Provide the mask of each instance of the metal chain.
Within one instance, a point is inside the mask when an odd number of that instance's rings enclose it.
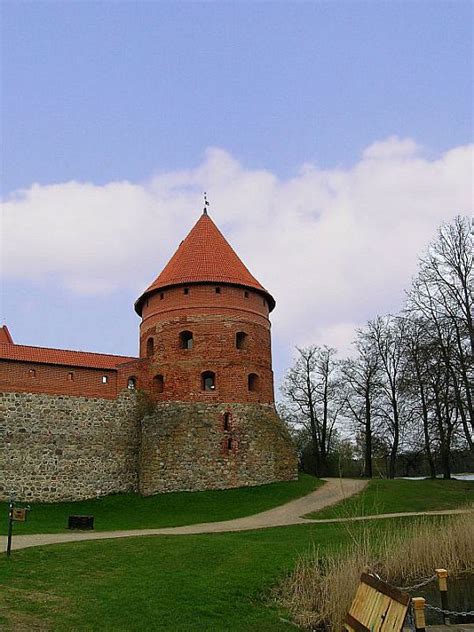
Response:
[[[464,612],[459,612],[447,610],[425,603],[425,607],[436,612],[450,616],[461,616],[463,617],[474,616],[474,611]]]
[[[447,610],[425,603],[425,607],[439,613],[450,616],[454,616],[467,617],[474,616],[474,611],[463,612],[459,612]],[[436,574],[432,576],[423,580],[415,585],[409,586],[395,587],[399,590],[404,591],[410,591],[418,589],[430,583],[436,579],[437,575]],[[374,574],[378,579],[382,579],[375,573]]]
[[[411,586],[407,586],[397,587],[398,590],[405,591],[410,591],[418,589],[430,583],[437,578],[437,574],[423,580],[419,583]]]

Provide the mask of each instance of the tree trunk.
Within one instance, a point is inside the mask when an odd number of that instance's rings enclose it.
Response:
[[[416,374],[418,382],[422,406],[423,428],[425,451],[428,463],[431,479],[436,479],[436,470],[430,444],[429,429],[429,420],[428,409],[423,381],[418,361],[415,358],[415,364]]]
[[[396,396],[395,388],[392,386],[392,398],[393,422],[393,441],[390,454],[389,468],[389,472],[388,474],[390,479],[394,479],[396,470],[396,462],[399,444],[400,436],[400,431],[398,406]]]
[[[370,395],[366,391],[365,400],[365,448],[364,471],[364,477],[368,478],[372,478],[373,474],[372,463],[372,439],[371,416],[371,412]]]
[[[435,390],[435,403],[437,422],[439,432],[440,444],[440,451],[442,471],[444,479],[451,479],[450,454],[450,448],[447,439],[446,431],[443,424],[443,418],[440,401],[439,400],[439,395]]]

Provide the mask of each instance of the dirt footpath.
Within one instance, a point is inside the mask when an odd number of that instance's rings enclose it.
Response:
[[[339,502],[345,498],[361,491],[368,481],[347,479],[325,479],[325,484],[321,487],[308,495],[267,511],[250,516],[237,519],[219,522],[205,523],[176,527],[136,530],[76,532],[49,534],[15,535],[13,539],[13,550],[51,544],[126,537],[133,537],[149,535],[182,535],[239,531],[307,523],[312,522],[301,517],[311,512],[316,511]],[[6,537],[2,535],[1,542],[2,551],[6,546]]]
[[[325,485],[308,495],[267,511],[250,516],[232,520],[175,527],[136,530],[76,532],[49,534],[15,535],[13,539],[13,550],[45,545],[80,541],[153,535],[184,535],[231,532],[301,524],[322,524],[355,521],[388,519],[397,517],[446,515],[472,513],[472,509],[461,509],[420,512],[409,512],[323,519],[306,519],[301,516],[323,509],[359,492],[367,485],[367,481],[350,479],[325,479]],[[1,549],[6,550],[6,537],[2,536],[0,540]]]

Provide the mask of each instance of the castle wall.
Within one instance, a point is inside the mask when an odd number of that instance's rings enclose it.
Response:
[[[10,391],[28,393],[36,393],[73,395],[114,399],[117,394],[117,370],[61,365],[53,365],[35,362],[22,362],[11,360],[0,360],[0,391]],[[104,375],[107,379],[106,383],[102,382]]]
[[[75,396],[0,392],[0,498],[7,498],[10,491],[14,491],[19,499],[26,501],[42,501],[75,500],[137,489],[137,467],[139,436],[139,426],[136,415],[135,395],[124,390],[116,400]]]
[[[140,492],[145,495],[182,490],[192,491],[258,485],[297,478],[297,458],[292,442],[284,425],[277,415],[272,405],[252,404],[190,404],[169,402],[158,404],[154,413],[144,418],[142,422],[142,440],[140,452]]]
[[[297,477],[296,453],[285,427],[275,412],[269,314],[276,302],[248,271],[205,212],[155,282],[139,298],[134,308],[142,318],[140,329],[140,358],[16,345],[5,327],[0,335],[0,498],[13,491],[21,500],[42,501],[72,500],[134,490],[147,494],[183,490],[201,490],[265,484],[278,480],[290,480]]]

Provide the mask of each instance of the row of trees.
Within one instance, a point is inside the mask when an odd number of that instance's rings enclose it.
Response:
[[[472,275],[472,242],[469,218],[457,217],[454,222],[440,227],[437,238],[420,260],[418,273],[408,293],[405,308],[398,315],[378,316],[357,332],[354,356],[340,360],[335,349],[325,346],[313,346],[298,349],[297,361],[286,375],[282,388],[284,398],[279,411],[292,427],[301,449],[309,446],[316,474],[323,475],[329,473],[332,455],[344,445],[359,454],[364,476],[373,477],[375,457],[383,456],[386,463],[386,474],[393,479],[400,455],[412,454],[426,461],[429,475],[434,477],[438,466],[445,478],[450,478],[453,452],[459,450],[473,450],[474,425],[472,383],[472,361],[474,350]]]

